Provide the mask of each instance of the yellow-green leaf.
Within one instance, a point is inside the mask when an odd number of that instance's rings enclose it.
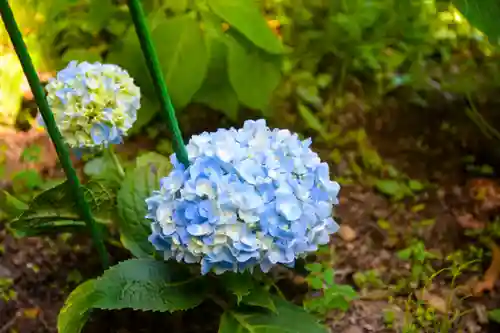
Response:
[[[232,27],[236,29],[258,47],[270,53],[276,54],[285,52],[282,43],[269,27],[264,17],[259,10],[254,0],[208,0],[208,4],[213,12]]]

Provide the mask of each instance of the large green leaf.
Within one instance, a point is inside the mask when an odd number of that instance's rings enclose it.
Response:
[[[283,53],[284,49],[281,42],[268,26],[264,17],[260,12],[254,0],[207,0],[212,11],[231,26],[235,28],[257,46],[270,53]]]
[[[81,332],[87,321],[89,316],[89,310],[93,308],[99,297],[96,288],[96,282],[98,281],[92,279],[85,282],[78,286],[70,295],[61,309],[59,313],[57,326],[58,326],[58,333],[77,333]]]
[[[189,309],[197,306],[206,298],[207,290],[205,282],[201,277],[192,278],[181,265],[148,259],[134,259],[122,262],[106,271],[100,278],[88,281],[81,285],[72,292],[68,298],[58,317],[58,333],[78,333],[82,330],[89,315],[89,311],[93,308],[112,310],[129,308],[134,310],[170,312]]]
[[[84,167],[84,173],[89,177],[94,180],[100,181],[104,181],[110,188],[116,190],[120,188],[121,183],[123,179],[122,178],[113,159],[113,153],[109,149],[105,149],[101,156],[94,158],[87,162]]]
[[[274,312],[276,312],[276,307],[273,300],[272,296],[268,290],[261,286],[257,286],[251,290],[248,294],[242,297],[241,303],[249,305],[254,306],[265,308]]]
[[[455,6],[467,19],[470,23],[487,35],[492,43],[498,43],[500,40],[500,2],[497,0],[451,0]]]
[[[276,297],[273,302],[276,304],[276,312],[266,311],[227,311],[222,315],[218,333],[327,333],[327,329],[318,323],[316,319],[301,308]]]
[[[248,295],[255,286],[255,282],[251,274],[247,272],[243,273],[227,272],[220,276],[220,281],[224,288],[236,296],[239,303],[243,297]]]
[[[188,104],[194,95],[200,88],[205,78],[208,66],[209,56],[199,23],[195,19],[190,16],[180,16],[172,19],[165,20],[158,24],[156,28],[152,31],[152,37],[155,43],[165,77],[166,83],[172,98],[175,107],[182,108]]]
[[[207,76],[200,89],[195,95],[193,101],[205,104],[211,108],[216,110],[221,111],[231,119],[235,121],[238,115],[239,102],[236,94],[229,81],[227,66],[227,48],[226,44],[222,42],[218,36],[207,37],[210,54],[210,61]]]
[[[49,189],[36,196],[30,204],[28,209],[21,213],[16,219],[12,220],[10,226],[20,236],[25,237],[51,233],[73,231],[80,231],[85,228],[85,224],[80,217],[77,205],[68,182],[64,182]],[[96,221],[103,224],[107,224],[111,223],[114,217],[113,211],[114,203],[114,194],[102,182],[92,182],[87,184],[84,188],[85,197],[90,206]]]
[[[273,92],[277,87],[281,78],[281,57],[267,54],[258,49],[233,38],[229,38],[228,41],[229,48],[228,63],[229,79],[233,88],[236,92],[240,101],[244,104],[251,108],[263,110],[268,106]]]
[[[175,107],[179,109],[184,107],[190,102],[194,95],[200,88],[205,78],[208,66],[209,58],[208,50],[205,44],[199,24],[196,20],[188,16],[181,16],[170,19],[166,18],[162,11],[157,11],[148,17],[148,24],[151,30],[151,35],[157,51],[165,80],[171,97]],[[143,95],[141,102],[142,106],[138,113],[138,119],[134,127],[135,132],[152,119],[158,109],[157,96],[148,71],[135,30],[131,27],[122,39],[113,46],[105,60],[109,63],[115,63],[126,69],[140,87]]]
[[[118,211],[120,218],[118,224],[123,245],[137,257],[145,257],[149,256],[154,252],[152,246],[148,240],[150,230],[151,221],[145,218],[147,214],[147,208],[145,199],[151,196],[153,191],[159,189],[161,178],[167,176],[170,169],[170,163],[168,159],[160,154],[150,153],[138,160],[136,169],[127,175],[117,196],[118,206]]]

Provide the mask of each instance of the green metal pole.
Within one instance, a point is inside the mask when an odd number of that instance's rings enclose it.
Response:
[[[53,115],[47,102],[44,90],[33,64],[25,43],[16,22],[12,11],[7,0],[0,0],[0,14],[22,66],[34,96],[36,102],[40,111],[51,139],[55,147],[60,161],[68,180],[80,211],[81,218],[84,220],[91,232],[93,240],[99,254],[102,264],[105,269],[109,266],[109,258],[100,232],[93,217],[89,204],[86,202],[83,189],[71,161],[69,151],[58,128]]]
[[[128,5],[140,43],[142,51],[144,55],[149,72],[152,78],[155,89],[159,99],[162,113],[165,116],[173,136],[174,146],[174,150],[179,161],[187,167],[189,164],[187,151],[184,144],[181,131],[179,127],[174,108],[165,83],[156,51],[146,22],[146,18],[142,7],[141,0],[128,0]]]

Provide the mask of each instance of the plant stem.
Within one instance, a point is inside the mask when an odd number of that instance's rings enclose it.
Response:
[[[12,11],[7,0],[0,0],[0,14],[28,81],[41,114],[46,125],[47,130],[54,145],[59,159],[64,170],[78,207],[80,215],[90,230],[93,240],[99,254],[102,266],[106,269],[109,265],[109,260],[103,240],[102,236],[92,215],[89,204],[86,202],[83,189],[79,180],[75,169],[73,168],[68,148],[58,128],[45,96],[44,90],[32,61],[21,33],[19,30]]]
[[[121,179],[124,179],[125,177],[125,173],[124,169],[119,160],[118,157],[115,152],[112,145],[109,145],[107,149],[107,151],[112,160],[113,163]]]
[[[183,141],[182,134],[178,124],[174,108],[165,83],[157,54],[147,24],[143,8],[140,0],[128,0],[128,5],[145,60],[157,94],[159,99],[162,113],[165,117],[173,135],[174,150],[179,161],[187,167],[189,164],[187,151]]]

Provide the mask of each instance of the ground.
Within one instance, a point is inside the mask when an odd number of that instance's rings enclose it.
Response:
[[[491,262],[491,255],[484,237],[484,230],[490,230],[489,219],[496,207],[497,186],[494,177],[484,178],[478,165],[495,161],[472,162],[466,155],[485,142],[468,141],[466,146],[455,133],[466,120],[460,118],[450,126],[443,126],[443,118],[427,116],[436,110],[395,112],[390,108],[369,114],[350,111],[341,113],[334,122],[345,130],[337,136],[318,142],[315,147],[332,167],[332,174],[343,185],[339,205],[335,213],[341,226],[340,232],[332,237],[329,251],[317,260],[326,260],[336,269],[337,283],[353,285],[361,296],[351,303],[348,312],[331,311],[326,314],[325,321],[334,333],[393,332],[498,332],[498,327],[489,326],[486,311],[500,306],[500,300],[491,289],[490,294],[478,290],[478,283]],[[0,225],[0,295],[6,296],[0,302],[0,333],[14,332],[25,333],[55,332],[57,314],[66,296],[83,279],[98,274],[99,267],[87,237],[67,236],[17,239],[9,233],[5,224]],[[195,311],[188,311],[181,317],[126,312],[114,313],[93,313],[93,319],[87,327],[86,332],[149,332],[158,327],[174,327],[176,332],[217,332],[217,324],[206,320],[206,316],[217,318],[210,303]],[[443,268],[455,268],[464,264],[454,280],[452,272],[445,271],[433,277],[433,273]],[[448,331],[432,325],[451,323],[451,317],[457,313],[462,313]],[[116,260],[123,258],[123,252],[108,244]],[[150,147],[148,140],[135,139],[136,146]],[[196,132],[206,129],[202,121],[189,131]],[[301,300],[306,289],[302,287],[296,298]],[[411,331],[411,323],[421,328]],[[467,261],[480,259],[467,267]],[[480,199],[475,194],[479,192],[484,193]],[[471,297],[474,287],[478,293]]]

